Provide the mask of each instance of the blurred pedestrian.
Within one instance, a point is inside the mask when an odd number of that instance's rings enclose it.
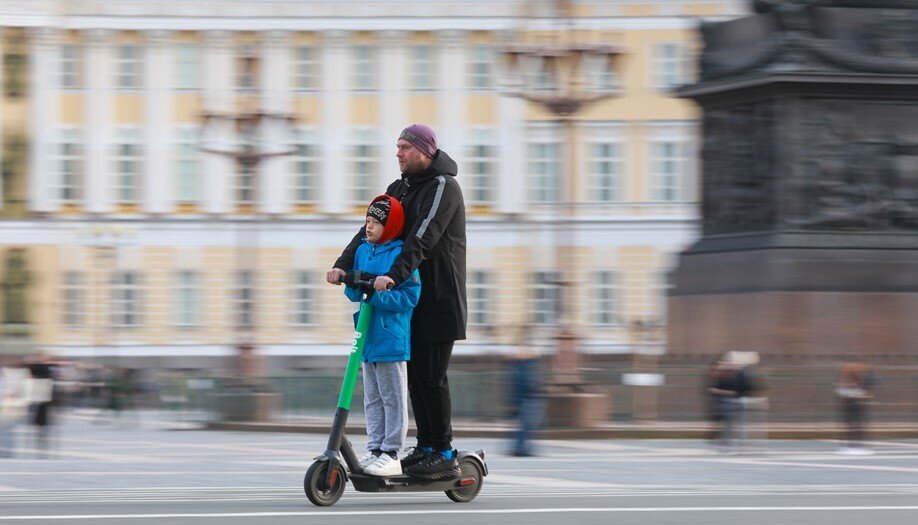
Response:
[[[36,359],[26,364],[30,374],[28,396],[30,416],[30,422],[34,429],[34,435],[36,450],[40,456],[47,457],[49,452],[53,411],[54,389],[54,375],[52,365],[47,355],[39,354]]]
[[[0,457],[11,457],[15,456],[16,440],[16,429],[26,416],[28,406],[27,397],[27,391],[28,371],[21,367],[17,358],[9,358],[0,371]]]
[[[538,428],[542,412],[542,405],[540,395],[540,384],[539,357],[531,345],[529,327],[523,327],[518,340],[516,351],[509,359],[509,370],[511,378],[510,403],[511,416],[516,422],[510,453],[515,456],[524,457],[535,455],[531,442],[534,433]]]
[[[865,455],[873,452],[864,446],[868,403],[873,397],[875,385],[875,378],[868,365],[862,362],[844,362],[841,367],[838,381],[836,385],[835,392],[840,402],[840,411],[845,429],[845,438],[847,446],[839,449],[839,453]]]
[[[713,396],[720,424],[714,441],[726,449],[731,448],[736,442],[742,431],[741,425],[744,417],[744,410],[743,399],[749,390],[747,378],[741,367],[727,354],[719,359],[713,371],[711,385],[708,389],[709,394]]]

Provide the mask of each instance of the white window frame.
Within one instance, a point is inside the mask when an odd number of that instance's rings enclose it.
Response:
[[[85,49],[81,44],[71,42],[60,46],[59,54],[59,66],[58,70],[59,76],[59,88],[63,90],[79,90],[85,88]]]
[[[523,56],[521,66],[524,84],[529,91],[544,92],[554,92],[559,88],[558,84],[557,71],[553,72],[549,70],[546,66],[548,62],[543,57],[535,56]]]
[[[115,85],[117,90],[128,91],[139,90],[143,88],[144,51],[142,46],[136,43],[121,43],[116,48]]]
[[[350,177],[348,177],[347,196],[347,201],[356,206],[365,205],[379,192],[377,187],[380,171],[380,163],[379,156],[380,150],[377,130],[371,128],[355,128],[352,134],[352,141],[348,149],[349,156],[347,164],[349,168]]]
[[[254,94],[260,89],[259,74],[261,65],[257,51],[253,45],[247,43],[239,45],[236,49],[233,62],[234,67],[233,70],[234,74],[233,83],[236,92],[246,94]],[[248,71],[248,64],[252,64],[252,70]]]
[[[318,47],[313,45],[300,45],[295,48],[294,57],[294,89],[301,92],[316,91],[321,89],[321,72],[320,51]]]
[[[467,282],[468,310],[468,321],[470,326],[478,328],[482,328],[496,325],[495,313],[492,307],[492,302],[493,298],[491,292],[493,288],[492,276],[492,272],[481,270],[472,270],[469,274]]]
[[[61,279],[61,322],[64,327],[69,330],[77,330],[86,327],[86,319],[85,310],[87,309],[86,298],[87,285],[85,273],[78,271],[68,270],[63,273]]]
[[[463,164],[467,174],[465,178],[466,183],[464,192],[467,198],[467,205],[493,205],[496,200],[495,190],[497,186],[497,174],[499,159],[499,155],[497,143],[497,129],[486,127],[478,127],[470,129],[466,154]]]
[[[257,281],[258,277],[255,270],[236,270],[233,274],[233,311],[232,309],[233,322],[232,326],[238,328],[252,329],[255,325],[256,319],[257,297]]]
[[[587,57],[584,66],[586,70],[587,82],[586,87],[587,91],[594,93],[618,93],[621,89],[621,78],[617,71],[613,68],[613,64],[605,57],[593,55]]]
[[[380,77],[379,73],[380,61],[378,49],[376,46],[365,44],[356,45],[351,48],[351,86],[354,91],[375,91],[379,89]]]
[[[467,84],[472,91],[492,91],[496,88],[495,73],[497,61],[495,52],[492,46],[479,44],[471,46],[468,51],[467,76],[468,77]]]
[[[321,182],[321,146],[316,129],[311,127],[298,127],[295,132],[296,141],[290,146],[294,153],[289,161],[291,177],[292,201],[298,205],[310,205],[318,202]]]
[[[593,317],[593,325],[600,327],[610,327],[621,326],[623,322],[622,293],[620,273],[613,270],[601,269],[594,272],[593,285],[590,292],[591,304],[591,313]]]
[[[141,310],[142,300],[141,296],[142,292],[140,272],[131,270],[117,270],[112,277],[111,296],[111,317],[112,327],[116,329],[136,329],[142,325]]]
[[[85,148],[81,129],[75,126],[61,127],[54,133],[55,139],[52,148],[53,153],[52,162],[56,174],[55,183],[55,196],[60,203],[75,203],[80,201],[83,197],[85,185]]]
[[[624,185],[626,178],[627,163],[626,154],[627,148],[620,130],[615,126],[597,126],[589,128],[589,134],[584,143],[584,151],[586,182],[586,192],[584,201],[605,204],[624,201]],[[608,168],[609,172],[605,174],[603,168]],[[609,147],[613,151],[604,151]],[[608,156],[608,152],[615,155]]]
[[[175,177],[176,199],[179,203],[197,203],[201,201],[203,192],[203,157],[199,149],[201,138],[201,129],[197,126],[182,126],[175,129],[173,149],[173,164]]]
[[[688,141],[655,139],[650,142],[650,163],[651,199],[655,202],[682,202],[686,200],[685,195],[689,169]]]
[[[530,204],[556,204],[561,202],[561,179],[564,166],[562,160],[564,153],[563,143],[559,138],[559,131],[556,126],[532,126],[529,131],[526,145],[527,155],[526,167],[527,189],[527,199]],[[543,154],[554,152],[554,158]]]
[[[200,312],[202,311],[200,302],[201,296],[200,273],[193,270],[181,270],[175,274],[175,315],[174,326],[187,329],[200,327]]]
[[[410,47],[411,73],[409,89],[415,91],[431,91],[435,89],[437,72],[436,64],[436,50],[432,45],[424,44],[419,44]]]
[[[529,309],[533,326],[558,326],[560,313],[560,288],[558,284],[559,272],[555,270],[536,270],[533,275],[530,286]]]
[[[195,43],[185,42],[177,45],[175,49],[175,57],[176,71],[175,75],[176,89],[186,91],[196,91],[201,89],[202,81],[203,64],[201,46]]]
[[[306,328],[318,326],[320,312],[319,297],[321,292],[320,281],[318,272],[311,270],[298,270],[293,272],[292,281],[291,310],[291,325],[298,328]]]
[[[688,43],[682,42],[667,41],[653,43],[651,50],[652,61],[651,65],[652,77],[652,85],[655,90],[666,92],[691,81],[691,63]]]
[[[235,184],[234,190],[235,204],[238,206],[255,206],[257,199],[257,173],[258,167],[241,164],[238,163],[234,178]]]
[[[115,192],[115,202],[121,204],[136,204],[141,201],[142,185],[144,169],[144,152],[138,128],[126,127],[118,130],[116,134],[117,139],[113,145],[113,174],[115,178],[114,188]],[[131,166],[133,173],[129,173],[124,168]]]

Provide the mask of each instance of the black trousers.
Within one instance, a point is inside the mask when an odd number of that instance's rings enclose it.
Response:
[[[451,448],[452,435],[451,420],[451,400],[447,372],[454,342],[438,343],[412,343],[411,358],[408,362],[408,389],[417,428],[417,438],[418,446],[432,447],[436,450],[443,450]]]

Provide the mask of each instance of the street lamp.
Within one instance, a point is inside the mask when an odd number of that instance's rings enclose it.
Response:
[[[258,227],[254,222],[258,219],[259,185],[259,169],[263,161],[271,158],[292,155],[297,149],[286,147],[287,141],[277,140],[293,127],[296,121],[294,115],[254,110],[235,113],[206,113],[202,115],[206,139],[199,150],[203,152],[228,158],[234,161],[239,175],[244,179],[239,187],[236,199],[248,213],[249,228],[244,227],[245,218],[237,218],[236,243],[237,277],[240,281],[237,299],[239,308],[235,318],[234,329],[236,336],[235,344],[238,352],[237,370],[240,378],[251,378],[259,375],[261,369],[256,350],[257,261]],[[268,141],[272,138],[282,144],[278,147]]]
[[[598,66],[609,72],[613,71],[623,53],[619,46],[597,41],[586,41],[574,22],[572,0],[554,0],[556,26],[540,40],[509,45],[502,50],[510,78],[505,95],[519,98],[536,105],[552,115],[555,123],[563,129],[567,161],[557,209],[560,213],[555,225],[554,257],[558,276],[556,280],[558,322],[556,331],[557,347],[552,359],[552,384],[575,394],[582,393],[579,364],[577,321],[574,316],[575,284],[577,272],[577,254],[563,243],[571,244],[574,231],[562,231],[565,224],[574,229],[578,200],[576,119],[584,110],[598,102],[615,97],[618,93],[613,89],[597,89],[596,82],[590,82],[591,66]],[[563,405],[558,407],[559,425],[580,426],[587,422],[589,407]],[[550,425],[553,411],[549,402]]]

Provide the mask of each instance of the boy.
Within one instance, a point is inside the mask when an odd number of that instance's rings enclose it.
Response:
[[[410,357],[410,318],[420,296],[420,275],[416,269],[407,280],[386,291],[371,294],[367,302],[375,308],[364,346],[363,363],[364,403],[368,438],[367,453],[359,460],[365,474],[376,476],[393,476],[403,473],[397,455],[406,438],[408,421],[407,408],[407,361]],[[366,237],[355,253],[353,269],[377,275],[386,274],[402,249],[402,241],[398,239],[404,226],[404,213],[400,202],[386,194],[375,198],[368,207],[366,217]],[[352,302],[361,302],[364,292],[346,286],[345,293]]]

